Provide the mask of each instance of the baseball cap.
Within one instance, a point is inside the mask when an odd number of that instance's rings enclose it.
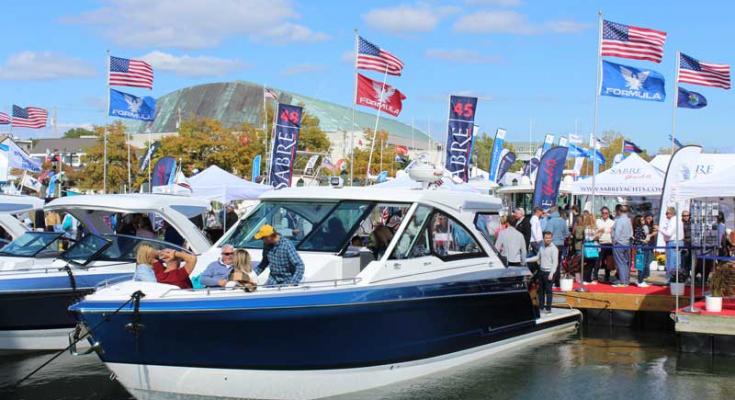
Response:
[[[253,238],[257,240],[259,240],[265,237],[268,237],[273,235],[277,233],[275,231],[272,225],[264,224],[264,225],[260,227],[259,231],[255,234]]]

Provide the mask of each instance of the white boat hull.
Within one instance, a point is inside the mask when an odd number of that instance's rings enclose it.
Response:
[[[468,350],[416,361],[363,368],[301,371],[219,369],[109,363],[107,367],[114,373],[121,384],[135,397],[142,400],[165,399],[200,399],[204,398],[223,399],[239,398],[256,399],[312,399],[334,396],[366,390],[417,378],[474,362],[503,351],[549,339],[556,335],[573,332],[577,329],[578,322],[569,322]],[[553,314],[538,320],[540,324],[577,314],[577,310],[557,310]],[[248,356],[233,354],[233,357]]]
[[[69,344],[68,336],[74,329],[65,328],[61,329],[35,330],[22,330],[0,331],[0,349],[7,350],[42,351],[57,350],[66,348]],[[78,348],[88,347],[88,341],[84,340],[79,343]]]

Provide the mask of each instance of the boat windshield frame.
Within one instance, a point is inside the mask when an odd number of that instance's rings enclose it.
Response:
[[[303,237],[296,240],[287,237],[288,240],[292,240],[297,251],[321,252],[341,254],[354,234],[358,231],[362,222],[369,216],[376,206],[387,202],[377,200],[347,199],[274,199],[261,201],[251,213],[239,221],[238,226],[230,232],[219,242],[218,246],[231,245],[235,247],[250,249],[262,249],[262,241],[254,240],[253,236],[257,228],[270,221],[259,221],[254,224],[248,224],[254,217],[260,220],[272,218],[277,210],[283,209],[282,205],[322,204],[329,209],[317,220],[311,221],[302,214],[298,214],[313,226]],[[352,205],[365,206],[349,226],[344,226],[344,237],[336,245],[317,247],[312,242],[317,233],[322,231],[326,223],[344,205]],[[242,229],[250,229],[237,243],[232,240],[239,236]],[[408,209],[414,202],[406,201],[395,201],[390,204],[404,204]],[[271,207],[264,216],[260,211],[265,207]],[[288,210],[297,213],[295,209]],[[276,233],[280,229],[276,228]]]
[[[74,240],[69,238],[65,238],[63,232],[51,232],[27,231],[22,235],[0,248],[0,257],[34,258],[54,243],[56,243],[60,240],[67,240],[73,242]],[[47,237],[52,239],[32,253],[22,254],[11,253],[7,251],[8,246],[28,236],[34,236],[38,238]],[[58,256],[62,251],[60,250],[48,256],[45,256],[41,258],[52,258]],[[31,243],[39,239],[31,239],[33,240],[22,247],[25,247]]]
[[[92,261],[104,261],[126,263],[135,263],[135,253],[130,253],[133,257],[121,257],[126,253],[122,252],[120,257],[106,257],[105,254],[111,247],[117,243],[120,238],[132,240],[135,244],[127,247],[131,250],[137,248],[141,243],[146,243],[157,249],[173,249],[177,251],[188,252],[190,251],[171,243],[155,239],[141,237],[129,235],[107,234],[102,235],[90,234],[84,237],[64,252],[59,256],[64,260],[78,266],[87,267]],[[75,257],[74,254],[75,249],[85,245],[91,238],[96,238],[102,241],[100,246],[94,251],[81,257]]]

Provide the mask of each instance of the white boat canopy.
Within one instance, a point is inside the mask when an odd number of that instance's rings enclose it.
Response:
[[[227,203],[237,200],[257,200],[260,195],[268,191],[274,189],[270,186],[251,182],[225,171],[214,164],[198,174],[188,178],[188,182],[192,189],[192,197],[202,198],[223,203]]]
[[[664,173],[634,153],[613,167],[595,176],[595,183],[594,194],[601,196],[651,196],[660,195],[663,187]],[[589,195],[593,194],[592,176],[577,181],[572,184],[572,194],[577,195]]]
[[[44,204],[43,200],[37,197],[21,195],[0,195],[0,227],[3,229],[14,239],[21,235],[27,231],[27,227],[12,214],[22,213],[42,208]]]
[[[202,233],[189,219],[205,212],[211,207],[208,200],[184,196],[157,194],[104,194],[102,195],[85,195],[64,197],[54,200],[46,205],[45,209],[49,211],[58,210],[69,212],[84,225],[90,229],[93,233],[106,234],[112,233],[110,227],[100,218],[96,218],[101,213],[155,213],[159,215],[178,231],[194,252],[199,254],[210,248],[211,244]]]

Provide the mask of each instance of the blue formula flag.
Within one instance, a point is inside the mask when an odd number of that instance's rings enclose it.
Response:
[[[291,186],[291,181],[296,155],[302,117],[302,107],[279,103],[278,107],[274,141],[271,155],[270,166],[270,185],[277,189]]]
[[[707,106],[707,99],[701,94],[697,92],[685,90],[684,88],[678,87],[677,107],[682,108],[699,109]]]
[[[536,177],[533,200],[533,207],[539,207],[547,209],[557,204],[556,202],[568,152],[568,147],[557,146],[548,150],[541,158]]]
[[[477,97],[451,96],[448,123],[448,130],[446,147],[445,168],[450,172],[453,177],[458,177],[466,183],[469,178],[469,167],[471,152],[471,146],[474,134],[474,121],[477,103]]]
[[[579,158],[577,157],[589,158],[589,154],[587,150],[579,146],[572,143],[570,143],[568,147],[569,147],[569,152],[568,156],[572,158]]]
[[[606,61],[603,61],[603,81],[601,87],[600,95],[649,101],[654,101],[663,102],[665,99],[665,79],[662,74],[652,70],[636,68]]]
[[[109,116],[130,119],[146,121],[153,121],[155,118],[156,106],[156,102],[154,98],[148,96],[144,97],[139,97],[119,91],[114,89],[110,89],[109,102]]]

